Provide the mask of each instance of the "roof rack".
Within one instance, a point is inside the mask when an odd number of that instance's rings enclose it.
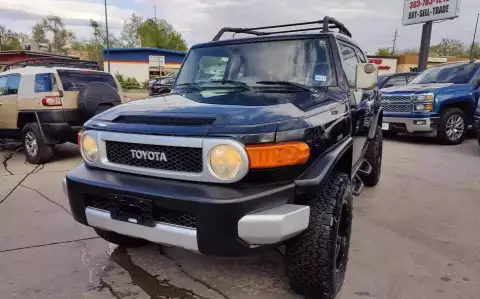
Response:
[[[62,58],[47,57],[43,58],[36,58],[24,60],[9,64],[4,67],[3,71],[11,70],[18,68],[23,68],[29,66],[57,67],[68,67],[97,70],[101,70],[100,69],[98,62],[94,61],[83,60],[70,58]]]
[[[251,28],[239,28],[225,27],[220,30],[213,39],[213,41],[218,41],[222,36],[225,32],[252,34],[252,35],[261,36],[276,34],[288,33],[297,32],[319,30],[324,33],[327,32],[331,32],[331,29],[338,29],[340,34],[343,34],[351,38],[352,36],[351,32],[346,28],[344,24],[331,17],[327,16],[321,20],[309,22],[287,24],[281,25],[268,26]],[[319,24],[323,26],[319,27],[310,27],[299,29],[294,29],[279,31],[267,32],[261,31],[257,31],[264,29],[272,29],[289,27],[298,26],[311,25],[315,24]]]

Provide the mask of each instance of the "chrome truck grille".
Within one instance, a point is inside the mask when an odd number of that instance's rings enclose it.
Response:
[[[384,112],[411,112],[413,107],[412,104],[412,97],[409,95],[384,95],[380,97],[380,101],[381,105],[383,108]]]

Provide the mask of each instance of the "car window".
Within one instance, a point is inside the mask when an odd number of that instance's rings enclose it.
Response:
[[[228,57],[214,56],[202,56],[199,63],[199,69],[195,81],[200,82],[210,80],[222,80],[225,74],[229,59]]]
[[[51,92],[53,91],[54,81],[54,77],[52,73],[42,73],[40,74],[36,74],[35,77],[34,92],[38,93],[43,92]]]
[[[343,68],[349,84],[351,86],[355,86],[356,80],[356,67],[359,62],[359,60],[357,56],[354,48],[343,44],[340,44],[340,49],[342,57],[342,62]]]
[[[0,95],[5,95],[7,88],[7,86],[8,76],[2,76],[4,77],[0,77]]]
[[[400,86],[408,84],[405,76],[396,76],[389,79],[384,86],[390,85],[395,86]]]
[[[21,78],[21,76],[16,74],[14,75],[10,75],[9,78],[7,85],[6,92],[7,95],[16,95],[18,92],[19,85]]]
[[[426,70],[420,74],[413,80],[412,80],[411,84],[420,84],[441,83],[445,83],[464,84],[470,82],[476,72],[479,68],[480,64],[468,63],[462,63],[458,64],[447,64],[439,66],[432,67]]]
[[[407,78],[407,82],[409,83],[418,76],[416,74],[414,75],[408,75]]]
[[[106,83],[112,87],[116,90],[119,90],[113,77],[110,73],[99,72],[75,70],[56,70],[62,83],[64,91],[78,91],[88,84],[96,82]]]
[[[176,82],[177,88],[182,88],[182,85],[187,85],[193,84],[202,89],[218,88],[218,83],[212,82],[222,80],[235,81],[257,89],[261,92],[265,90],[292,88],[283,86],[281,82],[288,82],[300,84],[315,88],[336,85],[336,78],[331,57],[330,48],[326,39],[307,39],[301,40],[265,41],[209,47],[192,48],[183,64],[182,69],[179,73]],[[228,84],[223,84],[223,88],[239,88]],[[277,87],[276,83],[280,82]]]

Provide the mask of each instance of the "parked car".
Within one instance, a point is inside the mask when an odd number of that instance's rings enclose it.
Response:
[[[378,76],[377,83],[377,87],[380,89],[392,87],[402,86],[407,84],[413,80],[419,73],[417,72],[409,72],[405,73],[398,73]]]
[[[43,59],[34,59],[20,62],[7,66],[5,71],[0,73],[0,138],[14,138],[22,141],[26,158],[29,163],[36,164],[42,164],[48,162],[53,155],[55,145],[67,142],[77,142],[77,135],[86,120],[97,114],[119,104],[123,101],[123,94],[120,85],[111,74],[97,69],[90,69],[92,65],[79,60]]]
[[[224,256],[240,256],[273,246],[286,245],[286,269],[291,288],[309,298],[334,298],[342,285],[346,271],[352,227],[353,207],[352,195],[360,195],[364,185],[374,186],[379,182],[382,162],[382,111],[375,88],[378,70],[376,65],[368,63],[366,55],[352,39],[350,31],[341,23],[328,16],[320,21],[244,29],[224,28],[209,42],[192,46],[184,61],[171,94],[163,96],[162,101],[154,98],[139,100],[116,107],[87,121],[79,139],[84,162],[69,172],[63,182],[73,216],[80,223],[93,227],[99,236],[110,242],[128,247],[141,246],[149,241],[180,247],[207,255]],[[222,80],[207,80],[198,70],[207,64],[223,66]],[[246,33],[257,37],[221,40],[225,32]],[[322,31],[310,34],[299,34],[299,25],[303,31],[316,30],[322,25]]]
[[[460,144],[466,136],[468,126],[472,124],[473,114],[480,95],[480,62],[471,62],[460,62],[443,64],[429,68],[423,72],[407,85],[398,87],[387,88],[382,90],[381,101],[384,111],[384,120],[382,126],[385,134],[392,135],[403,133],[436,137],[439,142],[446,144]]]
[[[161,77],[154,80],[149,87],[149,94],[150,96],[163,94],[168,93],[170,92],[172,88],[175,81],[175,77],[173,75],[171,76]]]

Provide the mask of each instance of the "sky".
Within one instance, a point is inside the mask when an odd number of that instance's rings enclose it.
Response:
[[[157,17],[167,20],[178,31],[182,33],[188,45],[204,42],[212,39],[218,30],[223,27],[253,27],[266,25],[319,20],[327,14],[344,23],[351,31],[354,39],[365,51],[372,53],[379,48],[393,46],[394,31],[398,28],[397,49],[419,48],[422,25],[402,26],[403,0],[107,0],[108,22],[111,32],[119,34],[125,20],[133,13],[148,17],[154,17],[154,6],[156,6]],[[101,22],[105,20],[104,0],[37,0],[33,1],[11,0],[0,0],[0,23],[13,31],[30,32],[33,25],[47,15],[55,14],[63,18],[67,28],[71,29],[79,39],[85,39],[90,37],[89,19],[93,19]],[[443,37],[458,39],[468,44],[472,41],[476,18],[480,10],[479,0],[461,0],[460,17],[456,19],[433,24],[432,44],[439,42]],[[479,31],[476,40],[480,41]]]

